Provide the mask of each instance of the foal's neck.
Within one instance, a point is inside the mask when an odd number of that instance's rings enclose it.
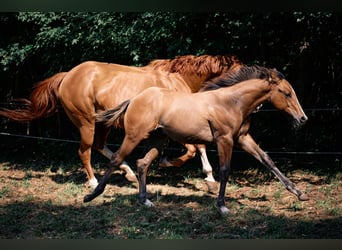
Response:
[[[257,107],[269,100],[271,88],[271,85],[265,80],[255,79],[257,80],[251,80],[237,84],[231,87],[227,88],[227,91],[231,90],[228,100],[229,104],[238,109],[240,109],[241,114],[246,117],[250,115],[254,111],[258,108]]]

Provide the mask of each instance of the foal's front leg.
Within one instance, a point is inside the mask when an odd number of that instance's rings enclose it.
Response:
[[[225,192],[228,179],[228,175],[230,170],[231,157],[232,155],[233,141],[230,137],[226,136],[225,137],[219,138],[217,141],[218,152],[220,159],[219,158],[220,164],[219,176],[220,182],[219,193],[217,203],[217,205],[221,214],[223,215],[228,214],[229,210],[225,205]]]
[[[299,190],[296,187],[288,178],[284,176],[281,172],[276,166],[272,160],[256,143],[253,139],[250,134],[246,134],[240,136],[237,141],[237,145],[236,146],[242,149],[248,153],[252,155],[272,172],[281,182],[286,188],[288,190],[297,196],[299,200],[304,201],[308,200],[309,199],[307,195],[303,193]]]

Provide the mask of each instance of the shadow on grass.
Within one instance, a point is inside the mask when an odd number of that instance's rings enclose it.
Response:
[[[234,200],[227,201],[232,213],[224,217],[220,216],[214,205],[216,199],[209,196],[198,197],[194,196],[178,197],[174,195],[165,195],[157,202],[155,207],[147,208],[136,203],[136,195],[117,195],[112,201],[100,205],[88,204],[83,204],[63,206],[55,205],[50,202],[35,203],[29,202],[15,202],[11,204],[0,206],[0,239],[37,239],[41,238],[78,239],[103,238],[120,239],[232,239],[238,238],[247,239],[265,238],[269,239],[288,238],[301,239],[305,238],[320,239],[337,239],[342,237],[342,218],[319,220],[292,219],[284,216],[276,216],[263,211],[237,206]],[[199,203],[200,207],[192,208],[189,204]]]

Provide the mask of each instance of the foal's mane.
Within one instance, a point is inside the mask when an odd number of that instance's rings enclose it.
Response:
[[[182,56],[177,56],[173,59],[157,59],[150,62],[147,66],[155,69],[159,69],[167,71],[171,73],[175,73],[186,74],[190,72],[200,75],[204,75],[210,73],[220,73],[224,71],[224,69],[231,68],[235,64],[242,65],[241,61],[234,55],[218,55],[214,56],[210,55],[203,55],[199,56],[189,55]]]
[[[231,71],[224,73],[219,76],[205,82],[200,90],[201,91],[206,91],[213,90],[224,87],[228,87],[247,80],[254,79],[265,79],[271,83],[275,83],[280,80],[284,79],[284,75],[275,69],[266,68],[261,66],[254,65],[252,66],[243,66],[237,71]]]

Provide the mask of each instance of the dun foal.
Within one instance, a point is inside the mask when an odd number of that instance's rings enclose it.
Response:
[[[84,202],[88,202],[102,193],[114,169],[119,167],[124,160],[142,140],[149,138],[149,148],[144,158],[137,160],[139,187],[139,202],[148,206],[154,205],[146,196],[146,174],[149,166],[161,150],[164,138],[161,133],[181,143],[202,144],[216,143],[219,156],[220,169],[219,174],[220,185],[217,203],[220,212],[225,215],[229,211],[225,204],[224,198],[230,165],[233,146],[240,143],[240,138],[244,136],[241,127],[258,106],[266,102],[272,103],[275,108],[288,114],[293,120],[294,127],[298,127],[305,123],[307,119],[292,87],[282,74],[274,70],[256,66],[250,67],[244,66],[236,73],[227,73],[218,80],[207,85],[205,91],[192,94],[172,91],[163,88],[151,87],[132,99],[124,102],[115,109],[105,111],[97,115],[97,119],[105,123],[109,126],[114,123],[124,114],[125,139],[119,149],[114,154],[110,162],[110,167],[106,172],[100,183],[92,193],[84,197]],[[308,200],[307,196],[297,189],[293,183],[280,172],[265,152],[261,151],[264,155],[260,156],[260,160],[274,173],[290,192],[294,193],[300,200]],[[254,142],[250,144],[244,139],[242,147],[258,147]],[[249,78],[252,73],[255,78],[243,82],[244,78]],[[252,150],[260,153],[259,147]]]

